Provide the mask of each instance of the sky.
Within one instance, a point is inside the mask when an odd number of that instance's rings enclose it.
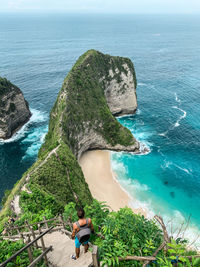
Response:
[[[49,11],[54,12],[59,11],[69,13],[133,13],[137,13],[141,14],[148,13],[152,14],[159,13],[161,14],[166,13],[177,14],[175,13],[187,14],[191,14],[200,13],[200,0],[0,0],[0,11],[21,12],[25,11],[36,12],[47,12]]]

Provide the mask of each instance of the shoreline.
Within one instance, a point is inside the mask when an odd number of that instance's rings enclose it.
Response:
[[[79,162],[80,165],[84,174],[85,179],[88,185],[93,197],[100,201],[105,201],[112,210],[116,211],[126,206],[131,208],[134,213],[144,215],[146,218],[147,214],[146,211],[140,207],[136,209],[131,206],[131,202],[135,199],[121,186],[117,179],[116,175],[113,171],[111,166],[110,153],[109,151],[101,150],[94,150],[92,151],[88,151],[83,154],[80,159]]]

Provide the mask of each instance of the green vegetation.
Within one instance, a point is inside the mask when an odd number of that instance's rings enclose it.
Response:
[[[11,190],[5,190],[4,195],[1,201],[1,205],[3,206],[6,202],[11,192]]]
[[[9,258],[16,252],[25,246],[22,242],[23,241],[17,241],[15,242],[7,240],[0,240],[0,264]],[[6,265],[8,267],[25,267],[29,265],[30,263],[27,250],[26,249],[23,253],[16,257],[16,259]],[[34,249],[33,252],[33,259],[37,258],[41,253],[41,251],[37,249]],[[45,266],[43,262],[43,260],[41,260],[37,265],[36,263],[36,267],[43,267]]]
[[[14,112],[16,109],[16,108],[15,104],[11,102],[10,105],[9,110],[10,112]]]
[[[9,81],[5,78],[0,77],[0,97],[1,97],[6,93],[9,91],[11,91],[13,87],[15,88],[16,92],[20,92],[20,89],[16,86],[14,85]]]
[[[112,266],[142,266],[143,262],[133,261],[124,261],[126,260],[119,261],[118,257],[124,258],[131,255],[138,256],[152,256],[155,251],[163,243],[163,233],[157,225],[155,221],[145,219],[144,216],[134,214],[130,208],[123,208],[116,212],[110,212],[105,204],[94,200],[92,205],[86,205],[85,207],[86,217],[92,218],[96,234],[92,236],[91,242],[99,246],[100,252],[100,258],[105,265]],[[197,255],[196,251],[188,251],[186,248],[188,243],[187,240],[182,240],[180,237],[175,240],[173,238],[169,244],[166,252],[162,249],[157,255],[157,263],[151,263],[151,266],[168,267],[166,266],[172,267],[172,261],[178,258],[179,262],[177,266],[200,266],[200,259],[192,259],[192,263],[183,256],[192,255]],[[72,221],[77,221],[78,219],[74,203],[70,203],[65,206],[64,217],[67,221],[68,217]]]

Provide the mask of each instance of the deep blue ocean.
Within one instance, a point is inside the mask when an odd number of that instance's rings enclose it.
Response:
[[[121,153],[112,153],[112,166],[122,186],[133,196],[137,199],[132,204],[136,207],[141,205],[147,209],[149,213],[159,213],[167,220],[172,217],[177,219],[179,223],[185,217],[191,216],[191,229],[190,234],[196,234],[195,229],[200,227],[200,113],[200,17],[187,15],[110,15],[24,14],[0,14],[0,76],[5,77],[20,87],[29,103],[33,114],[30,122],[16,135],[10,141],[0,142],[0,199],[6,189],[10,189],[37,158],[37,154],[48,128],[49,113],[60,89],[64,78],[80,55],[89,49],[93,48],[108,54],[129,57],[134,62],[138,83],[137,91],[138,101],[138,110],[135,115],[118,119],[122,124],[128,127],[142,144],[150,148],[150,153],[145,155],[136,155]]]

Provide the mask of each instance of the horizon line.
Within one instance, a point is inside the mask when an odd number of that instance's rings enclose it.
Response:
[[[47,10],[42,10],[36,9],[32,10],[28,9],[22,9],[18,10],[0,10],[0,14],[6,13],[7,14],[14,14],[12,13],[18,14],[22,13],[33,14],[57,14],[61,14],[84,15],[127,15],[200,15],[200,12],[173,12],[175,13],[171,12],[107,12],[89,11],[80,11],[74,12],[76,11],[59,10],[55,10],[51,9]]]

